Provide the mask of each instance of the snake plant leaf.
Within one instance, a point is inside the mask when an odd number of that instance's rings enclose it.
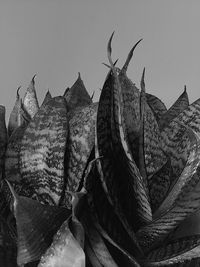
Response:
[[[51,244],[53,236],[59,228],[64,221],[71,215],[71,211],[63,207],[44,205],[35,200],[22,196],[18,196],[9,183],[8,184],[13,197],[13,212],[16,219],[18,242],[18,250],[17,261],[18,265],[23,264],[34,261],[39,260],[42,255],[49,246]]]
[[[140,267],[139,263],[135,260],[132,255],[127,252],[124,248],[120,246],[114,241],[109,236],[105,231],[99,224],[97,219],[95,219],[94,213],[92,213],[93,215],[92,219],[95,226],[98,231],[104,239],[104,241],[111,254],[114,258],[118,265],[119,266],[125,265],[126,266]],[[133,249],[132,247],[132,251],[133,253]]]
[[[200,235],[194,235],[190,236],[179,238],[175,240],[167,242],[168,243],[152,251],[148,254],[146,259],[143,263],[143,266],[176,266],[175,264],[181,264],[178,266],[198,266],[198,264],[196,265],[190,265],[192,260],[193,262],[195,258],[195,262],[197,263],[197,259],[199,263],[200,261]]]
[[[22,125],[17,128],[12,134],[9,139],[5,155],[5,174],[6,178],[11,184],[14,188],[17,193],[19,193],[21,189],[21,177],[19,165],[20,161],[20,156],[21,142],[23,135],[28,123],[28,121],[24,121]],[[23,113],[26,114],[26,113],[27,112]]]
[[[37,97],[35,87],[35,80],[34,80],[36,75],[35,74],[31,81],[27,89],[23,99],[23,104],[25,109],[30,116],[32,119],[35,115],[39,109],[39,106]]]
[[[19,119],[19,114],[21,103],[19,92],[19,91],[21,87],[22,86],[18,87],[16,97],[15,103],[13,108],[11,112],[9,117],[8,128],[8,136],[11,136],[12,132],[18,127],[20,126]]]
[[[84,171],[86,167],[88,159],[94,146],[95,132],[95,126],[97,110],[97,103],[92,104],[84,107],[78,107],[70,111],[67,116],[69,123],[69,127],[66,156],[65,164],[66,172],[66,178],[67,176],[65,187],[65,192],[64,197],[61,204],[70,208],[71,204],[71,195],[67,192],[76,192],[78,189],[83,176]]]
[[[48,101],[46,105],[41,107],[40,109],[28,125],[22,137],[20,151],[20,167],[21,179],[20,184],[21,186],[20,195],[26,196],[37,200],[44,204],[58,205],[64,189],[64,159],[66,147],[66,142],[68,131],[68,124],[66,103],[64,97],[60,96]]]
[[[54,237],[53,242],[42,257],[40,263],[38,267],[62,267],[68,266],[81,267],[85,266],[85,255],[83,250],[85,241],[85,237],[84,230],[82,225],[78,219],[78,216],[81,216],[82,208],[84,202],[84,198],[85,194],[80,192],[80,193],[73,193],[72,210],[72,214],[62,225]]]
[[[148,225],[141,228],[136,234],[140,244],[144,251],[148,251],[157,245],[165,239],[167,235],[171,232],[186,218],[198,209],[200,202],[199,164],[200,162],[200,140],[198,135],[192,130],[187,130],[191,140],[189,157],[185,167],[179,179],[173,187],[165,200],[159,208],[160,209],[159,213],[155,215],[155,219]]]
[[[188,107],[189,103],[188,95],[185,87],[183,92],[176,101],[170,108],[162,117],[159,121],[159,125],[161,130],[163,130],[166,126],[167,125],[185,109]]]
[[[117,72],[111,58],[111,43],[113,35],[112,35],[109,41],[108,46],[108,55],[109,61],[111,65],[113,76],[112,86],[109,90],[113,90],[113,99],[111,107],[112,108],[111,123],[111,131],[113,143],[113,148],[114,168],[115,172],[119,175],[118,181],[122,181],[126,176],[126,181],[123,182],[123,187],[126,183],[126,190],[124,187],[124,194],[128,194],[128,198],[123,197],[123,201],[121,198],[121,203],[126,204],[126,216],[129,223],[133,223],[135,220],[135,226],[140,224],[144,224],[152,220],[152,216],[148,193],[147,184],[144,178],[140,173],[133,159],[130,151],[130,147],[127,138],[127,134],[126,130],[125,119],[122,112],[123,108],[122,88],[121,87]],[[137,209],[137,218],[136,216],[136,212],[132,211]],[[130,203],[134,203],[134,205],[130,206]],[[127,200],[132,197],[132,200]],[[131,218],[134,214],[135,216]],[[121,186],[122,189],[122,183]]]
[[[171,161],[169,158],[168,160],[164,166],[159,170],[155,173],[153,175],[149,183],[149,191],[151,203],[152,211],[154,213],[156,211],[167,195],[168,192],[170,188],[171,182],[172,170]]]
[[[81,221],[84,227],[86,235],[86,254],[88,251],[88,247],[90,251],[94,253],[89,253],[88,258],[89,256],[90,262],[94,263],[94,261],[99,263],[99,266],[111,266],[113,267],[118,266],[109,252],[102,237],[96,228],[91,217],[91,215],[86,205],[85,210],[85,216],[82,216],[82,220]],[[97,266],[95,265],[93,264],[93,266]]]
[[[48,90],[45,96],[41,106],[47,105],[45,104],[52,99],[52,97],[50,91]]]
[[[167,109],[165,105],[159,98],[154,95],[147,93],[146,94],[146,98],[147,102],[153,113],[157,121],[158,122],[164,114],[166,111],[167,113]]]
[[[119,246],[124,248],[125,250],[134,255],[141,255],[141,252],[138,247],[137,241],[130,237],[118,217],[113,210],[113,209],[109,202],[103,189],[95,162],[92,163],[92,165],[88,166],[87,175],[86,173],[85,179],[84,186],[87,191],[87,195],[88,205],[90,209],[93,219],[93,221],[95,216],[97,222],[103,227],[113,241],[117,243]]]
[[[98,170],[100,174],[100,178],[105,192],[108,199],[115,212],[124,226],[124,227],[134,239],[134,233],[133,229],[131,230],[128,220],[127,215],[132,216],[132,220],[129,219],[132,223],[137,221],[136,212],[133,211],[135,207],[129,203],[135,203],[134,196],[134,192],[130,193],[131,188],[128,183],[124,182],[124,177],[126,177],[122,171],[121,163],[117,162],[117,155],[114,160],[115,153],[113,149],[111,133],[111,108],[113,84],[113,76],[111,72],[110,72],[104,84],[100,98],[99,103],[97,114],[96,131],[96,149],[95,153],[97,158],[101,157],[98,163]],[[122,145],[119,142],[118,145]],[[122,208],[122,204],[124,205]],[[134,198],[131,200],[129,199]]]
[[[83,250],[69,229],[68,221],[66,220],[62,225],[58,232],[57,233],[54,237],[52,245],[50,246],[42,257],[38,266],[39,267],[84,267],[85,265],[85,255]]]
[[[68,105],[69,109],[72,109],[79,106],[84,106],[92,104],[92,100],[86,89],[79,73],[76,81],[70,89],[65,91],[64,96]]]

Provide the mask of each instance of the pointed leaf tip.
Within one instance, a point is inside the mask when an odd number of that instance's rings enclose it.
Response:
[[[186,92],[187,88],[186,89],[186,85],[184,85],[184,92]]]
[[[143,39],[140,39],[132,48],[129,53],[123,67],[122,66],[121,72],[126,73],[128,66],[132,58],[133,54],[134,51],[137,46]]]
[[[111,57],[112,49],[111,45],[114,34],[114,30],[108,42],[107,49],[107,51],[108,59],[111,65],[111,67],[113,67],[113,63]]]
[[[17,98],[19,98],[20,97],[19,92],[19,91],[21,88],[21,87],[20,85],[17,89]]]
[[[81,79],[81,75],[79,71],[78,74],[78,78]]]
[[[144,79],[145,75],[145,67],[144,67],[141,80],[141,90],[144,91],[145,91],[145,83]]]
[[[38,75],[35,74],[32,79],[33,85],[35,82],[35,77]]]

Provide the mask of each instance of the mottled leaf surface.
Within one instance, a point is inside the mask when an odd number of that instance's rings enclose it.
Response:
[[[86,89],[79,73],[79,75],[76,81],[70,89],[65,91],[64,96],[66,100],[67,104],[70,109],[72,109],[79,106],[84,106],[92,104],[92,100]]]
[[[24,133],[21,141],[20,154],[21,189],[20,194],[38,200],[44,204],[58,205],[59,202],[64,189],[64,157],[66,148],[66,144],[68,132],[68,124],[66,103],[64,97],[55,97],[44,106],[41,107],[38,113],[37,113],[29,124]]]
[[[37,97],[35,87],[35,82],[34,80],[35,76],[34,76],[31,81],[27,89],[23,99],[23,104],[25,109],[30,116],[32,119],[36,113],[39,109],[39,106]]]
[[[78,188],[82,178],[89,157],[94,146],[95,132],[95,128],[97,109],[97,104],[95,103],[86,107],[80,107],[76,108],[68,113],[69,129],[67,145],[66,160],[65,162],[66,174],[65,196],[61,204],[69,207],[71,206],[71,195],[67,192],[76,192]]]
[[[170,108],[162,117],[159,121],[159,125],[161,130],[162,130],[176,117],[185,109],[188,107],[189,103],[188,94],[187,96],[186,88],[184,91],[179,97],[176,101]]]
[[[169,233],[173,230],[188,216],[197,210],[200,204],[200,191],[198,170],[200,161],[200,142],[198,137],[195,133],[191,131],[189,136],[194,140],[191,142],[190,153],[188,160],[179,180],[168,195],[167,199],[162,204],[161,212],[156,217],[149,225],[143,227],[137,232],[137,236],[140,244],[146,252],[148,250],[157,245],[164,240]],[[164,205],[168,208],[163,208]]]
[[[146,92],[146,96],[147,102],[149,106],[153,112],[154,115],[157,121],[158,122],[167,110],[166,106],[165,105],[159,98],[154,95],[147,93]]]

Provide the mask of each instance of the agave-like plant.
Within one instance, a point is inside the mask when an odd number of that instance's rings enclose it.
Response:
[[[14,259],[21,266],[55,267],[112,266],[200,266],[200,237],[198,223],[199,219],[200,195],[199,167],[200,163],[200,99],[189,105],[186,89],[168,110],[160,99],[146,92],[144,79],[145,68],[141,77],[140,91],[126,74],[133,52],[141,40],[136,43],[129,53],[124,65],[121,69],[116,67],[111,56],[112,35],[108,43],[107,51],[110,69],[104,83],[98,103],[93,103],[85,88],[80,76],[71,88],[67,88],[63,96],[53,97],[48,91],[40,108],[37,99],[34,78],[32,80],[22,101],[17,90],[16,102],[8,122],[8,135],[5,123],[5,108],[0,107],[1,131],[0,138],[1,152],[0,156],[1,172],[0,216],[3,240],[9,239],[6,244],[13,248],[13,261],[9,266],[16,266]]]

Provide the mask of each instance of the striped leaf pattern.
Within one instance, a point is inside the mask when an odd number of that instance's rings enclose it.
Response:
[[[179,179],[179,183],[174,186],[172,190],[167,197],[160,208],[159,213],[155,215],[156,217],[152,222],[152,223],[140,229],[137,234],[140,244],[146,252],[164,240],[165,237],[173,230],[189,215],[190,215],[197,210],[200,204],[199,189],[200,191],[199,182],[199,171],[198,171],[200,160],[200,153],[199,149],[200,141],[197,135],[192,131],[193,137],[192,135],[193,141],[191,145],[190,154],[186,165]],[[163,208],[165,205],[165,209]]]
[[[159,121],[159,125],[161,130],[162,130],[176,117],[185,109],[187,108],[189,104],[188,95],[186,91],[186,86],[184,90],[184,91],[179,97],[176,101],[170,108],[162,117]]]
[[[81,78],[80,73],[79,73],[76,81],[71,88],[67,88],[64,94],[64,96],[65,98],[69,109],[72,109],[79,106],[84,106],[92,104],[92,100],[85,87]]]
[[[78,189],[89,157],[94,146],[95,132],[95,123],[97,111],[97,104],[92,104],[86,107],[80,107],[76,108],[68,113],[67,117],[69,122],[69,134],[67,142],[67,147],[65,164],[66,172],[66,181],[64,198],[61,204],[70,207],[71,205],[71,195],[67,192],[76,192]]]
[[[20,126],[19,118],[19,114],[21,105],[21,101],[19,93],[20,86],[17,90],[16,98],[15,103],[13,109],[10,114],[9,118],[8,127],[8,136],[11,136],[12,132],[18,127]]]
[[[147,102],[153,113],[157,121],[158,122],[167,110],[166,106],[165,105],[159,98],[154,95],[147,93],[146,92],[146,96]]]
[[[36,74],[32,79],[26,91],[25,95],[23,99],[23,104],[25,109],[32,119],[34,116],[37,112],[39,108],[38,100],[37,97],[35,87],[35,79],[34,81]]]
[[[25,131],[22,140],[21,139],[20,154],[21,189],[20,194],[30,197],[39,201],[44,204],[58,205],[64,190],[64,158],[66,147],[66,142],[68,131],[67,109],[64,97],[55,97],[44,106],[41,107],[39,111],[31,121]]]

